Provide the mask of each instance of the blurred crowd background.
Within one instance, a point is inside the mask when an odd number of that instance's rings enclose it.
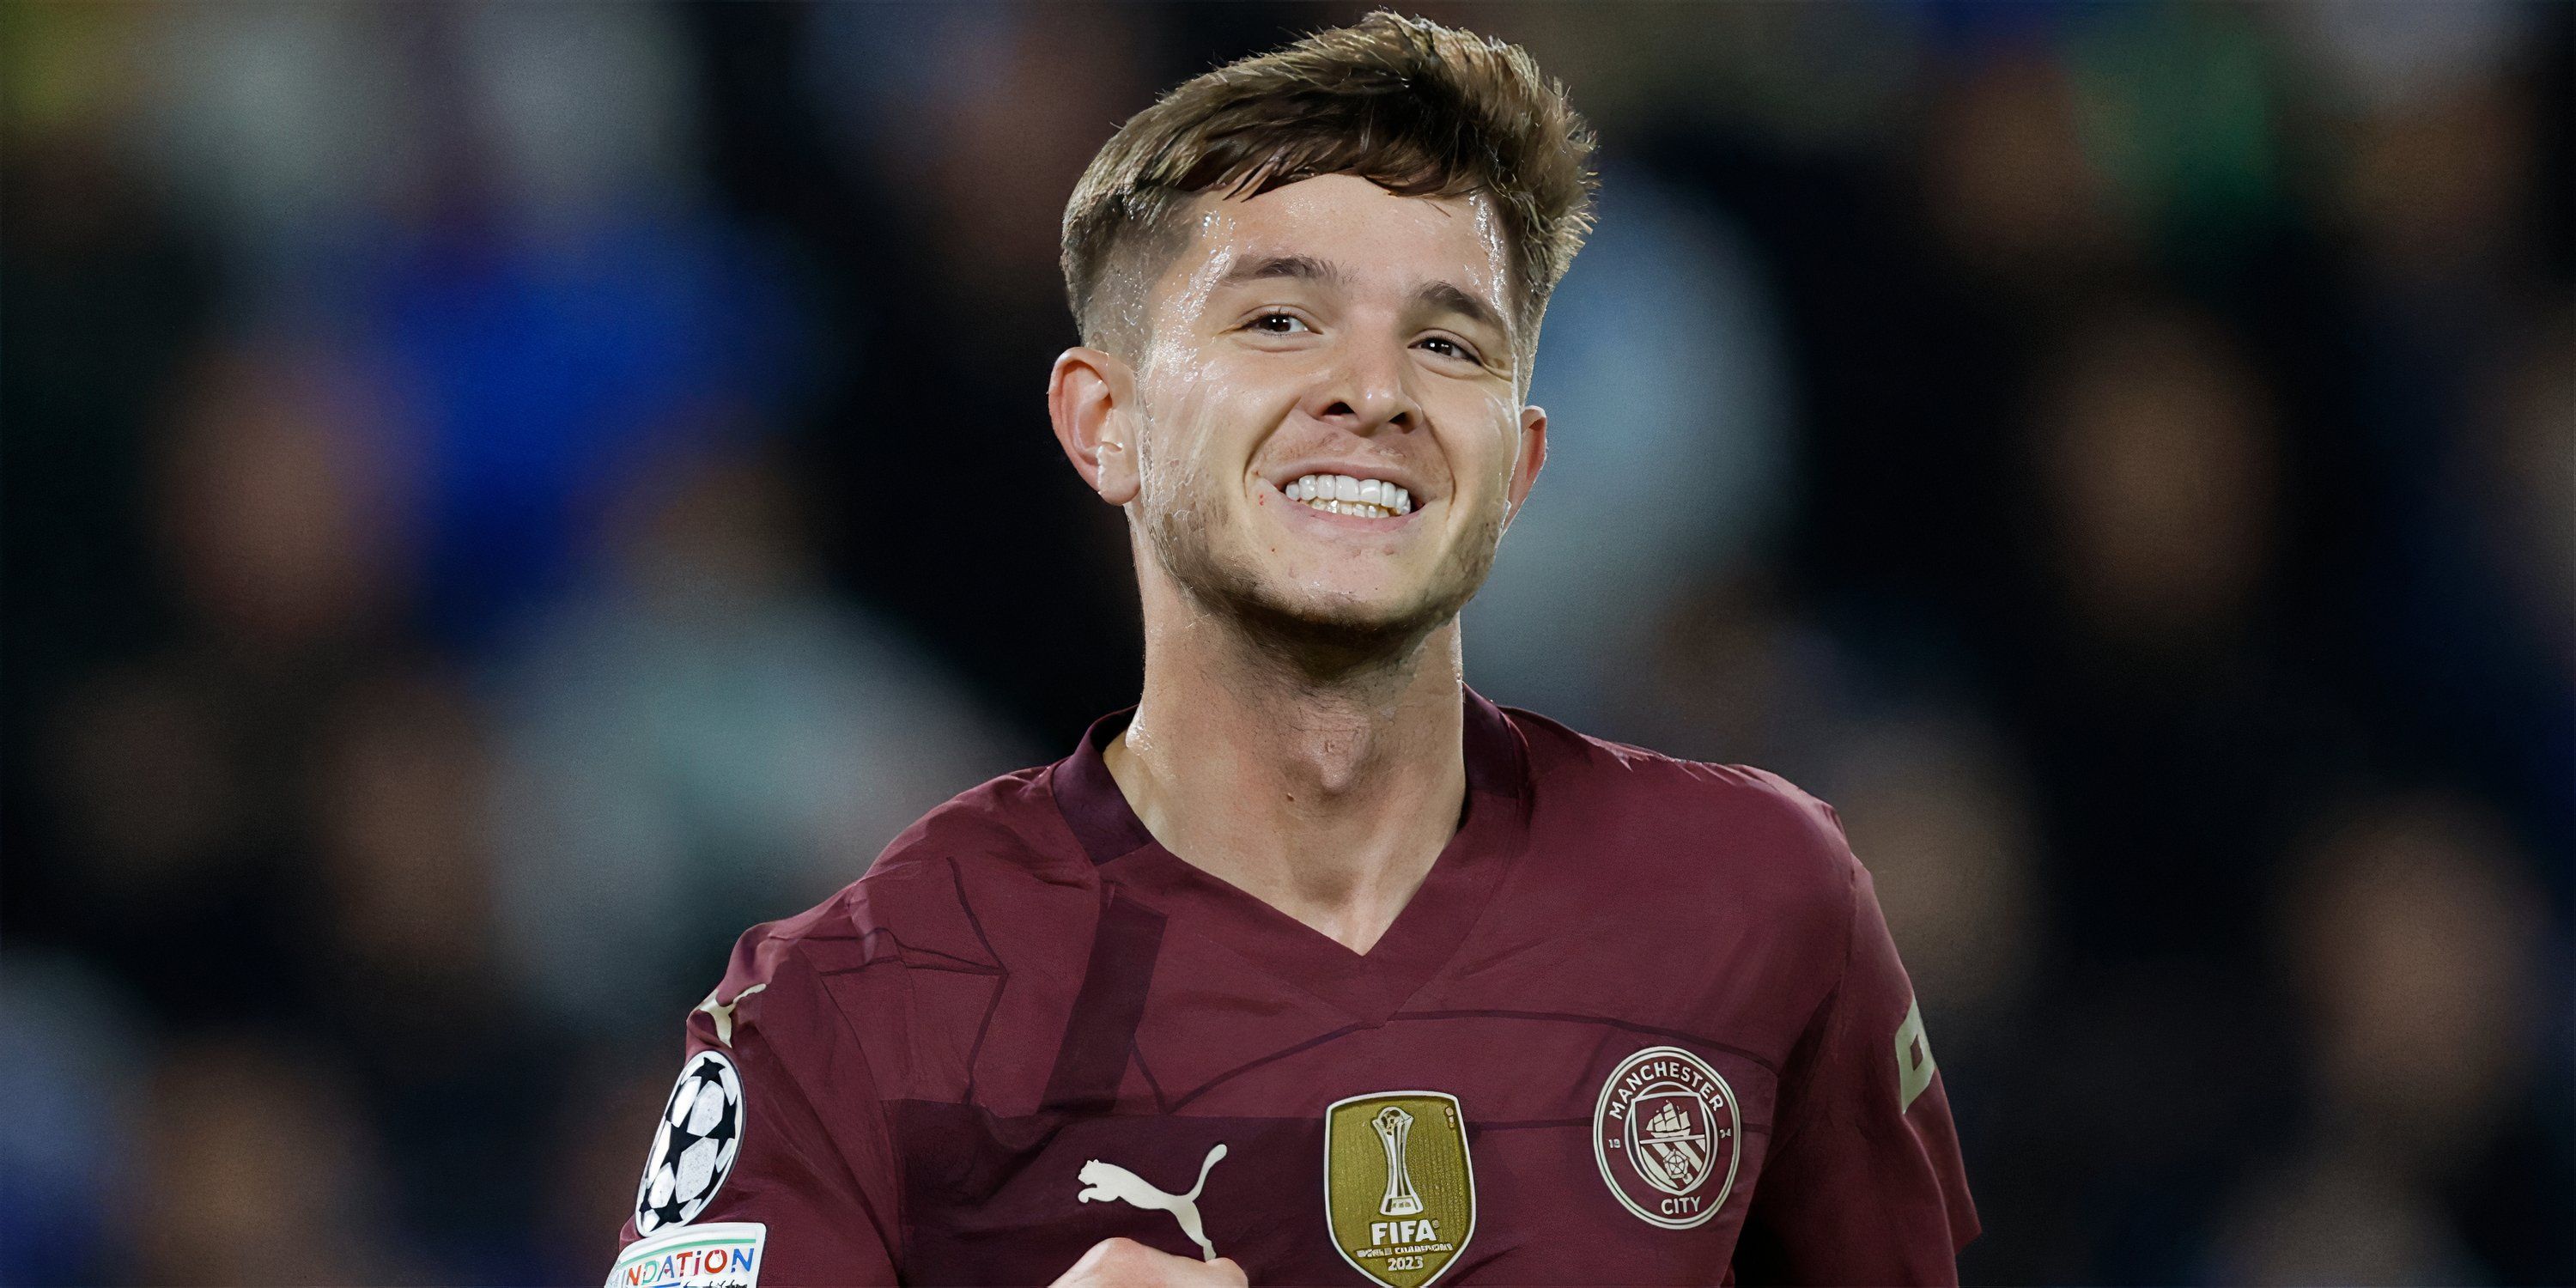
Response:
[[[1359,7],[15,3],[0,7],[0,286],[6,613],[0,616],[0,1282],[583,1284],[604,1273],[682,1037],[736,933],[836,889],[921,810],[991,774],[1053,758],[1139,684],[1138,621],[1120,517],[1082,490],[1046,431],[1047,363],[1072,337],[1054,257],[1062,204],[1092,151],[1161,87]],[[1423,12],[1526,43],[1603,134],[1601,224],[1549,314],[1533,398],[1553,411],[1553,459],[1468,625],[1470,682],[1600,735],[1779,770],[1839,806],[1923,995],[1987,1232],[1963,1260],[1972,1282],[2576,1282],[2570,900],[2576,840],[2576,184],[2570,168],[2572,7],[2559,3],[1983,4],[1433,6]]]

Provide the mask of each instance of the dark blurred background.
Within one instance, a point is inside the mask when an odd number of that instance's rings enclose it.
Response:
[[[1079,168],[1161,86],[1360,8],[15,3],[0,7],[0,415],[6,422],[0,755],[0,1281],[589,1283],[604,1272],[681,1039],[734,934],[843,885],[916,813],[990,774],[1052,758],[1139,684],[1137,615],[1120,518],[1083,490],[1049,438],[1041,396],[1050,357],[1073,339],[1054,262],[1057,219]],[[2576,1279],[2570,908],[2576,815],[2573,7],[2347,3],[1491,6],[1423,12],[1525,42],[1601,129],[1602,223],[1549,314],[1534,397],[1553,411],[1555,456],[1468,628],[1471,682],[1598,734],[1781,771],[1840,807],[1924,997],[1987,1231],[1963,1264],[1975,1281],[2565,1283]]]

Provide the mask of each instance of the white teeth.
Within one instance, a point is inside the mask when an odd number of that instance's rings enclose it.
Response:
[[[1334,474],[1315,474],[1298,477],[1282,489],[1283,495],[1329,513],[1371,517],[1387,517],[1409,513],[1413,507],[1409,490],[1381,480]]]

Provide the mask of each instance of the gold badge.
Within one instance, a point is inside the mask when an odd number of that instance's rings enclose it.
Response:
[[[1462,1113],[1456,1096],[1427,1090],[1375,1093],[1341,1100],[1326,1109],[1324,1179],[1328,1226],[1338,1250],[1348,1263],[1384,1288],[1422,1288],[1453,1264],[1473,1235],[1476,1212],[1475,1186]]]

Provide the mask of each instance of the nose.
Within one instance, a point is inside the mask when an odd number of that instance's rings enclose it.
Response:
[[[1352,336],[1338,347],[1336,359],[1308,394],[1302,410],[1314,420],[1364,436],[1385,428],[1405,431],[1421,427],[1423,413],[1408,386],[1409,370],[1398,340]]]

